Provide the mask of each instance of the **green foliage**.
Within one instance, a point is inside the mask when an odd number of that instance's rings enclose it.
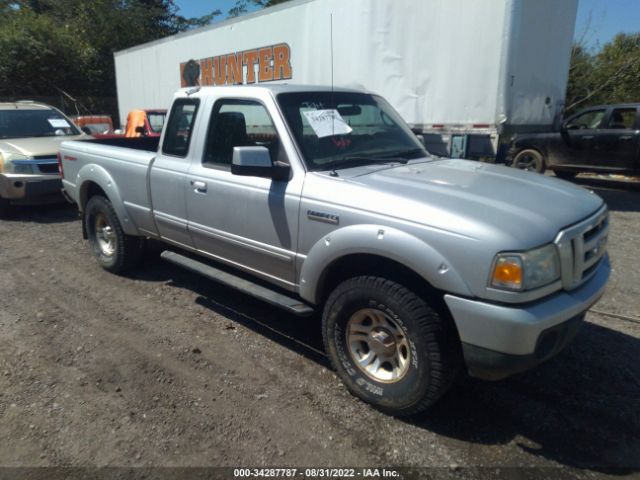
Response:
[[[243,14],[247,13],[250,7],[265,8],[284,3],[290,0],[236,0],[236,4],[229,10],[228,15],[230,17],[236,17]]]
[[[74,30],[64,25],[60,25],[51,17],[39,15],[28,9],[20,9],[3,18],[0,28],[0,95],[31,95],[46,92],[54,92],[57,85],[73,88],[80,87],[85,74],[91,63],[95,50],[76,36]]]
[[[628,34],[620,33],[597,53],[590,53],[579,45],[574,45],[572,56],[566,100],[567,111],[598,104],[603,104],[633,102],[640,102],[640,46],[640,33]]]
[[[217,10],[200,18],[188,19],[178,15],[174,0],[97,0],[87,1],[67,0],[20,0],[12,1],[0,0],[0,96],[44,96],[59,95],[62,90],[74,96],[83,95],[102,97],[116,97],[113,52],[210,23],[221,12]]]

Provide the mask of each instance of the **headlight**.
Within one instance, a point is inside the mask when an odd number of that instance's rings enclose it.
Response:
[[[531,290],[552,283],[560,278],[560,264],[556,246],[551,244],[543,247],[525,252],[498,254],[494,262],[490,285],[495,288],[519,291]]]
[[[5,173],[26,174],[34,174],[33,165],[26,163],[19,163],[22,161],[29,161],[34,159],[32,157],[15,153],[5,153],[0,155],[0,171]]]

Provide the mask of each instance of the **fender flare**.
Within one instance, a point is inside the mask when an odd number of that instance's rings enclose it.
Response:
[[[79,171],[77,176],[76,185],[79,185],[78,193],[80,208],[82,212],[88,200],[89,183],[95,183],[105,192],[115,211],[119,221],[125,233],[129,235],[140,235],[137,227],[130,217],[127,211],[116,183],[106,169],[96,164],[85,164]]]
[[[397,262],[416,273],[432,286],[447,292],[472,297],[471,291],[460,275],[456,272],[448,259],[425,242],[412,235],[397,229],[378,225],[363,224],[344,227],[325,235],[313,245],[303,262],[300,274],[300,288],[299,293],[302,298],[314,304],[319,304],[321,285],[326,273],[335,261],[352,254],[371,254]]]

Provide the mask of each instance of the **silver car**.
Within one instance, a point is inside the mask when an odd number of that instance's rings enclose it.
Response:
[[[403,416],[425,409],[445,393],[463,366],[474,376],[494,380],[528,369],[558,353],[578,331],[587,309],[603,294],[610,270],[606,249],[609,216],[601,198],[567,182],[505,167],[430,156],[393,108],[379,96],[354,90],[285,85],[198,88],[177,92],[161,138],[65,142],[61,147],[65,191],[77,203],[84,218],[84,232],[99,264],[115,274],[133,266],[147,237],[162,240],[172,247],[161,255],[169,261],[298,314],[322,312],[325,349],[339,375],[354,394],[388,412]]]

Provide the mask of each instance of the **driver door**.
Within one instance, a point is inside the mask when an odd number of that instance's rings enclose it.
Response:
[[[202,158],[198,161],[193,161],[187,176],[186,196],[189,230],[196,248],[209,256],[261,276],[285,288],[293,289],[295,282],[295,252],[297,244],[298,213],[303,179],[293,176],[289,181],[278,181],[268,178],[235,175],[231,173],[233,147],[252,146],[265,146],[269,150],[272,161],[289,162],[274,124],[264,104],[255,99],[218,99],[213,105]]]
[[[580,113],[568,119],[563,128],[561,134],[561,139],[554,164],[588,168],[594,161],[597,155],[595,150],[597,138],[601,125],[606,113],[606,109],[591,109]]]

